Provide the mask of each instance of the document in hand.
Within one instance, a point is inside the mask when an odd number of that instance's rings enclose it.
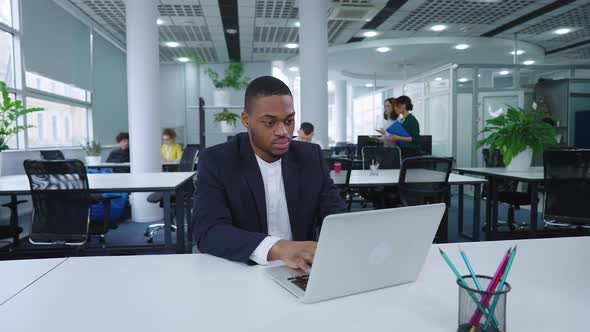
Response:
[[[410,137],[410,135],[407,131],[399,121],[394,121],[386,130],[389,134],[396,135],[402,137]],[[400,145],[406,144],[406,142],[400,141],[396,143]]]

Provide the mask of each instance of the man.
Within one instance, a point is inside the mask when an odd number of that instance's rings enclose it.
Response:
[[[308,122],[303,122],[300,127],[300,128],[298,132],[298,140],[302,142],[305,142],[317,144],[321,146],[320,142],[314,140],[314,125]]]
[[[246,89],[245,100],[245,110],[241,116],[241,121],[247,132],[235,136],[231,141],[204,150],[199,156],[198,181],[195,196],[193,225],[195,240],[200,251],[227,259],[249,263],[266,264],[270,261],[281,260],[289,266],[309,272],[315,254],[317,230],[326,215],[344,212],[344,205],[329,175],[329,170],[323,160],[320,147],[291,140],[294,129],[294,115],[292,94],[288,87],[280,80],[270,76],[263,76],[252,81]]]
[[[120,148],[111,151],[107,159],[107,162],[119,163],[123,163],[130,162],[129,139],[129,134],[126,132],[120,132],[116,137],[116,141]]]

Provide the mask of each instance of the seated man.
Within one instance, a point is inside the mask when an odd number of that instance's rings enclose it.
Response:
[[[314,125],[308,122],[303,122],[301,125],[299,130],[297,139],[302,142],[305,142],[317,144],[323,149],[322,144],[318,141],[314,139]]]
[[[130,162],[129,138],[129,134],[126,132],[120,132],[116,137],[116,141],[119,146],[119,148],[111,151],[107,159],[107,162],[118,163],[126,163]]]
[[[240,120],[248,132],[236,135],[231,141],[208,148],[199,155],[198,179],[194,205],[193,226],[195,241],[200,251],[235,261],[250,263],[266,264],[270,261],[281,260],[289,266],[309,272],[315,254],[317,230],[326,215],[345,212],[344,204],[330,177],[319,146],[293,141],[294,121],[293,98],[289,89],[281,80],[268,76],[263,76],[252,81],[247,88],[245,96],[245,109]]]

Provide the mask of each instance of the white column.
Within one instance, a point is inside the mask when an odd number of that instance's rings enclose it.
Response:
[[[130,145],[131,173],[161,172],[159,110],[159,36],[156,22],[158,14],[157,9],[158,0],[126,0],[127,68],[128,106]],[[147,202],[148,193],[133,193],[132,198],[132,220],[138,222],[152,222],[163,219],[163,211],[158,205]]]
[[[335,84],[335,111],[333,115],[333,119],[336,123],[336,142],[346,142],[346,125],[348,101],[347,88],[347,82],[344,80],[338,80]]]
[[[299,12],[301,25],[299,34],[300,46],[299,52],[300,58],[301,94],[301,121],[306,122],[311,122],[315,128],[315,138],[322,143],[323,147],[328,147],[328,102],[327,79],[328,74],[327,61],[327,49],[328,45],[327,36],[327,1],[323,0],[299,0]]]

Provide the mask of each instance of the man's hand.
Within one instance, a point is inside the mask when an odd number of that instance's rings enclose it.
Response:
[[[277,260],[281,260],[285,262],[288,267],[295,269],[300,269],[307,273],[310,272],[314,257],[317,245],[317,242],[311,241],[297,241],[279,240],[270,250],[267,257],[268,261]]]

